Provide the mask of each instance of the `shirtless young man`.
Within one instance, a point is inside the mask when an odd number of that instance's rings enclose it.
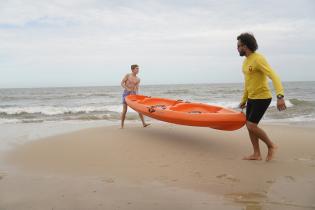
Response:
[[[131,64],[131,69],[132,73],[125,75],[121,82],[121,86],[125,89],[124,90],[122,97],[123,109],[121,117],[121,128],[124,128],[124,123],[128,106],[127,105],[125,99],[126,96],[131,95],[136,95],[139,89],[140,79],[137,75],[139,71],[139,67],[137,64],[133,64],[132,66]],[[145,123],[143,115],[140,113],[139,112],[139,116],[142,122],[144,128],[151,124],[149,124]]]

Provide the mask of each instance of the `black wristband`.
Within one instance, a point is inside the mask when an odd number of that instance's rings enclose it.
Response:
[[[277,95],[277,99],[281,99],[285,97],[283,96],[285,95],[279,94]]]

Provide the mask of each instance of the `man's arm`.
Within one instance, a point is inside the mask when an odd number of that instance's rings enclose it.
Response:
[[[260,57],[257,61],[258,66],[259,64],[259,69],[264,73],[268,76],[267,77],[271,79],[273,83],[273,85],[276,91],[276,95],[284,95],[284,89],[282,85],[281,81],[279,77],[275,72],[270,66],[264,57]]]
[[[247,86],[246,80],[245,78],[244,85],[243,96],[241,101],[239,105],[239,109],[240,108],[244,109],[246,107],[246,103],[248,99],[248,95]]]
[[[248,97],[248,93],[246,85],[246,80],[244,83],[244,90],[242,99],[241,104],[246,104]]]
[[[261,57],[261,58],[257,60],[257,62],[262,72],[266,74],[268,78],[272,79],[273,85],[276,91],[277,101],[277,107],[279,111],[285,110],[286,108],[284,97],[284,89],[282,85],[281,81],[279,77],[275,72],[270,66],[264,57]]]
[[[128,74],[126,74],[122,80],[121,82],[121,86],[125,89],[128,89],[125,84],[126,84],[126,82],[128,79]]]

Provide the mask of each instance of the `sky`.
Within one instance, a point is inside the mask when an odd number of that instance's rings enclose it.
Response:
[[[205,1],[181,0],[132,0],[0,0],[0,88],[25,87],[84,86],[119,85],[123,76],[130,71],[130,64],[139,64],[141,84],[225,83],[232,82],[243,82],[241,67],[244,58],[239,56],[236,47],[236,37],[243,32],[250,32],[255,35],[259,47],[258,52],[263,54],[283,81],[315,81],[315,1],[309,0],[272,0],[268,1],[238,0]]]

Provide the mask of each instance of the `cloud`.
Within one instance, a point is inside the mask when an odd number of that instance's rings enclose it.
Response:
[[[99,76],[105,78],[104,82],[114,84],[130,63],[139,62],[143,67],[150,68],[145,72],[155,76],[157,71],[168,72],[170,68],[173,72],[167,81],[177,81],[176,75],[186,72],[188,76],[183,75],[183,80],[187,82],[193,78],[192,82],[203,82],[204,78],[209,77],[209,81],[235,81],[241,78],[238,71],[242,62],[236,51],[236,37],[240,32],[249,31],[254,33],[259,43],[260,48],[271,60],[275,60],[275,65],[282,67],[275,58],[282,56],[281,61],[291,62],[293,56],[299,57],[308,56],[307,65],[314,65],[314,51],[314,39],[315,35],[314,18],[314,3],[310,1],[289,2],[283,1],[264,1],[252,3],[252,1],[198,1],[198,3],[186,0],[182,1],[122,1],[52,0],[54,1],[14,0],[6,1],[0,0],[0,40],[2,60],[0,67],[7,78],[13,78],[16,73],[23,75],[28,85],[38,83],[37,72],[46,73],[52,75],[67,72],[71,74],[79,73],[89,78],[89,82],[99,81]],[[146,75],[152,83],[164,83],[163,78],[156,79],[152,76]],[[204,76],[193,77],[194,72],[203,72]],[[103,72],[104,67],[111,72],[111,76]],[[68,84],[70,78],[64,78],[63,84]],[[55,81],[48,79],[47,83],[53,86]],[[295,70],[283,64],[290,72]],[[215,78],[211,75],[215,72],[219,75]],[[212,69],[220,69],[222,73],[218,72]],[[91,76],[91,71],[95,76]]]

